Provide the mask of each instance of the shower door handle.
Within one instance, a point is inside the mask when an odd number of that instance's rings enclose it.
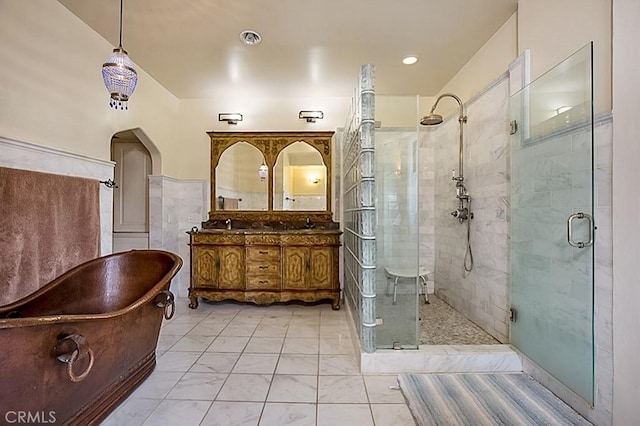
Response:
[[[567,238],[569,245],[582,249],[583,248],[591,246],[593,243],[593,221],[592,217],[588,214],[582,212],[578,212],[570,215],[567,220]],[[578,241],[574,241],[572,232],[573,228],[573,221],[576,219],[586,219],[588,222],[589,236],[589,240],[586,242]]]

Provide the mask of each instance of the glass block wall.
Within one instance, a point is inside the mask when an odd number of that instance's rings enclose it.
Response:
[[[344,262],[343,267],[344,298],[354,317],[363,351],[370,353],[375,351],[375,345],[376,247],[375,232],[376,228],[374,162],[374,128],[375,122],[374,107],[375,103],[374,80],[374,64],[366,64],[361,67],[359,84],[341,141],[342,153],[341,181],[342,185],[343,255]]]

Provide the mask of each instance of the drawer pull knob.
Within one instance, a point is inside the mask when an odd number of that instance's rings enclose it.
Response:
[[[260,267],[259,265],[259,269],[268,269],[268,266],[261,265]]]
[[[259,251],[259,254],[265,255],[268,254],[268,251]]]

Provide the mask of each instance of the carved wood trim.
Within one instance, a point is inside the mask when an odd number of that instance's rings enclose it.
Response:
[[[278,302],[300,301],[307,302],[316,302],[322,300],[331,300],[333,306],[339,306],[340,290],[332,291],[323,290],[319,291],[306,291],[302,292],[290,291],[275,292],[269,291],[248,291],[244,292],[234,291],[220,291],[198,288],[191,289],[190,299],[194,299],[198,297],[202,297],[214,302],[226,300],[234,300],[244,302],[252,302],[261,305],[266,305]]]
[[[199,232],[190,234],[193,236],[192,245],[208,244],[227,245],[244,245],[245,239],[245,234],[238,234],[221,232],[217,233],[202,233]]]
[[[330,131],[322,132],[206,132],[210,137],[210,188],[211,202],[209,216],[209,220],[218,220],[223,217],[241,220],[303,220],[307,217],[315,216],[316,220],[325,219],[331,222],[332,216],[331,211],[332,185],[331,181],[332,171],[331,142],[334,132]],[[273,169],[279,153],[286,147],[295,142],[306,142],[320,153],[327,171],[326,194],[326,211],[315,212],[273,211]],[[265,163],[269,169],[268,174],[269,178],[268,195],[269,204],[267,212],[253,211],[223,211],[217,210],[217,201],[215,171],[224,150],[238,142],[246,142],[257,148],[265,156]]]
[[[191,281],[189,290],[190,308],[198,308],[198,297],[204,297],[212,301],[219,301],[228,299],[264,304],[297,300],[308,302],[331,299],[333,309],[340,309],[340,292],[338,254],[340,230],[283,231],[279,233],[261,233],[257,231],[220,231],[191,232]]]

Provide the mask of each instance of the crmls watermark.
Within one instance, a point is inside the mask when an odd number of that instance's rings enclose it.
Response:
[[[56,415],[55,411],[38,411],[34,412],[28,411],[9,411],[4,414],[4,421],[8,424],[51,424],[56,422]]]

